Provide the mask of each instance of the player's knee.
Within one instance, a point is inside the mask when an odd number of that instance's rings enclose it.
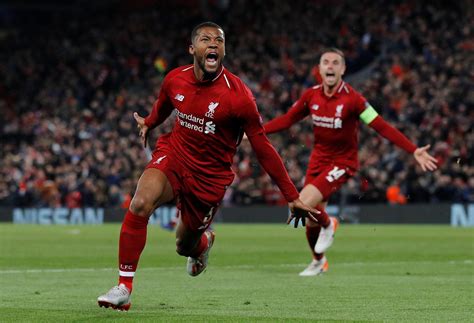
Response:
[[[151,214],[153,207],[153,203],[148,199],[142,196],[139,196],[135,195],[131,202],[130,208],[133,213],[137,215],[143,216],[147,216]]]

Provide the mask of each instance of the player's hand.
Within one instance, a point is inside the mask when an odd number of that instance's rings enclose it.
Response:
[[[141,141],[144,147],[146,147],[147,143],[148,131],[149,130],[148,126],[146,126],[145,122],[145,118],[139,116],[137,112],[135,112],[134,111],[133,116],[137,123],[137,127],[139,130],[139,135],[141,139]]]
[[[425,145],[427,146],[421,147],[416,149],[414,153],[414,157],[421,167],[423,171],[427,171],[428,170],[433,171],[437,169],[437,160],[426,151],[430,148],[430,145]]]
[[[295,219],[294,223],[294,227],[297,228],[298,226],[299,221],[301,218],[302,225],[305,226],[306,218],[307,217],[316,222],[318,222],[316,218],[315,219],[315,215],[320,213],[319,211],[306,205],[298,198],[292,202],[289,203],[290,213],[289,217],[288,218],[287,223],[288,225],[291,221],[291,220]]]

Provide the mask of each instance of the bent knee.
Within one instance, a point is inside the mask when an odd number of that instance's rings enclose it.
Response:
[[[131,202],[130,208],[133,213],[140,216],[148,216],[152,213],[154,204],[152,200],[148,198],[141,196],[134,196]]]

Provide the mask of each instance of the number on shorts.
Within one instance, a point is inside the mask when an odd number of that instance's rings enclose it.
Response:
[[[338,179],[345,174],[346,171],[344,169],[340,169],[336,166],[330,171],[326,177],[327,181],[332,183],[333,182]]]

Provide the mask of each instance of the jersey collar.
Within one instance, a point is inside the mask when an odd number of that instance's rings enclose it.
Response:
[[[336,98],[340,96],[344,93],[349,93],[348,87],[346,82],[342,80],[341,84],[338,87],[334,94],[330,97],[327,96],[324,91],[324,87],[325,86],[321,85],[321,91],[324,96],[328,98]]]
[[[211,80],[201,81],[198,80],[194,74],[194,68],[190,69],[192,74],[193,79],[196,84],[200,84],[203,85],[215,82],[216,81],[221,77],[224,71],[224,65],[221,65],[221,69],[219,73],[218,73],[216,77]]]

